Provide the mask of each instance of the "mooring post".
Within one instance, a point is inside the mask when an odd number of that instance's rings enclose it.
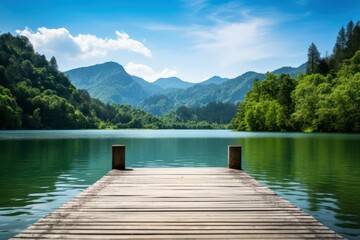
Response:
[[[112,169],[125,170],[125,145],[117,144],[116,145],[112,145]]]
[[[241,160],[241,145],[228,145],[228,167],[232,169],[237,169],[241,170],[242,169]]]

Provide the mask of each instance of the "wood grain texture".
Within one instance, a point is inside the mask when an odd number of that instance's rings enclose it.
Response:
[[[51,213],[17,235],[13,239],[106,239],[341,239],[341,237],[292,204],[276,195],[273,191],[261,185],[243,171],[224,168],[144,168],[129,170],[113,170],[91,186],[57,210]]]

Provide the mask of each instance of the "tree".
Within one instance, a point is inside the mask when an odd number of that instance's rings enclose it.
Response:
[[[336,53],[335,49],[336,50],[344,51],[346,49],[347,45],[348,36],[347,35],[345,32],[344,26],[343,28],[342,26],[339,32],[337,37],[335,46],[334,51],[334,53]]]
[[[350,21],[346,27],[346,56],[349,58],[351,58],[353,53],[351,53],[353,48],[352,43],[352,39],[351,39],[353,34],[354,28],[354,22],[352,21]]]
[[[292,96],[295,106],[294,113],[291,115],[297,124],[301,131],[316,131],[315,127],[313,123],[314,118],[314,114],[318,106],[319,100],[318,86],[326,82],[326,78],[319,74],[311,74],[313,75],[308,75],[300,79],[299,83],[294,91],[293,90]]]
[[[53,56],[52,56],[49,62],[49,64],[52,69],[56,71],[58,71],[58,67],[56,58]]]
[[[318,68],[318,73],[322,74],[323,75],[327,75],[330,71],[330,67],[329,60],[326,58],[322,58],[319,63]]]
[[[349,58],[353,57],[355,53],[359,50],[360,50],[360,23],[358,22],[353,29],[350,36],[349,35],[348,44],[347,52],[348,54],[348,58]]]
[[[6,88],[0,85],[0,129],[16,129],[20,128],[21,124],[21,111],[9,89]]]
[[[333,56],[336,68],[345,58],[345,53],[347,46],[347,35],[345,32],[345,31],[344,27],[342,27],[339,32],[337,37],[335,46],[334,47],[333,52],[334,56]]]
[[[286,74],[283,74],[279,76],[272,74],[268,74],[265,80],[255,82],[253,88],[248,93],[244,101],[239,106],[236,117],[232,122],[233,126],[238,130],[263,131],[280,131],[293,130],[293,125],[290,120],[290,116],[293,111],[294,107],[293,101],[291,95],[296,85],[296,81]]]
[[[318,71],[318,66],[320,62],[320,54],[315,44],[313,43],[309,46],[308,51],[308,55],[307,68],[307,72],[308,74],[317,73]]]
[[[277,97],[276,99],[278,102],[280,104],[285,108],[288,113],[292,112],[294,107],[292,101],[291,94],[292,92],[295,88],[296,84],[295,80],[290,77],[289,75],[283,74],[278,77],[279,83],[279,89],[277,93]]]
[[[182,121],[185,121],[192,120],[193,116],[190,110],[190,109],[185,106],[181,106],[183,107],[179,107],[176,111],[176,113]]]

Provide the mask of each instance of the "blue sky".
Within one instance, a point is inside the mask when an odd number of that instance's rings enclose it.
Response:
[[[38,52],[46,55],[48,59],[52,56],[56,56],[60,70],[64,70],[111,61],[119,62],[130,73],[144,78],[149,81],[153,81],[160,77],[177,76],[186,81],[198,82],[215,75],[232,78],[250,70],[260,72],[271,71],[283,66],[298,66],[306,61],[308,46],[314,41],[322,55],[331,54],[340,27],[347,24],[350,20],[359,21],[360,1],[311,0],[275,1],[246,0],[236,1],[180,0],[155,1],[143,0],[102,1],[82,0],[73,1],[67,0],[20,0],[8,1],[0,0],[0,31],[24,35],[28,37]]]

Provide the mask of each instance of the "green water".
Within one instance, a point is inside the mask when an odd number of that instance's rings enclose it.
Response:
[[[227,144],[241,144],[243,148],[243,167],[252,176],[307,212],[338,233],[350,239],[360,238],[360,135],[335,134],[263,133],[247,133],[216,130],[133,130],[108,131],[86,130],[82,131],[0,131],[0,239],[6,239],[12,236],[63,204],[108,172],[111,167],[111,145],[117,143],[126,144],[127,167],[227,167]]]

